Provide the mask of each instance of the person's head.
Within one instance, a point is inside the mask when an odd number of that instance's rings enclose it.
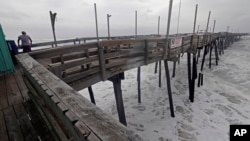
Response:
[[[23,34],[21,35],[26,35],[26,32],[24,31],[20,32]]]

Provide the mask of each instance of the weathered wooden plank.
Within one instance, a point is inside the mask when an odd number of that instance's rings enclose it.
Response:
[[[74,52],[84,51],[85,49],[96,48],[96,43],[88,43],[84,44],[71,45],[55,48],[46,49],[37,51],[33,51],[29,53],[32,57],[37,59],[42,58],[48,58],[59,55],[60,54],[62,54]]]
[[[8,107],[7,93],[6,80],[5,75],[0,75],[0,110],[4,109],[4,108]]]
[[[89,86],[101,81],[102,79],[101,80],[101,75],[99,74],[95,75],[92,75],[86,78],[82,79],[78,79],[78,81],[76,81],[76,80],[69,83],[68,84],[76,90],[78,90],[78,91],[88,87]]]
[[[145,65],[145,60],[144,62],[143,57],[141,57],[134,60],[124,61],[112,62],[112,63],[107,65],[107,76],[108,78],[115,75],[130,69],[135,68],[139,66]],[[83,73],[81,74],[77,74],[73,77],[65,78],[66,82],[70,84],[74,89],[79,90],[83,89],[87,87],[89,86],[87,85],[92,85],[100,81],[101,81],[98,76],[93,75],[89,76]],[[152,63],[158,60],[161,60],[162,57],[155,57],[148,60],[148,64]],[[123,64],[125,63],[126,65]],[[131,63],[132,62],[134,63]],[[90,71],[91,73],[91,70]]]
[[[144,49],[145,53],[145,60],[144,58],[145,61],[146,66],[148,63],[149,49],[149,45],[147,44],[149,44],[147,40],[144,41],[145,45]]]
[[[62,112],[65,113],[69,110],[67,106],[61,102],[57,104],[57,105]]]
[[[23,102],[23,98],[20,91],[18,87],[15,79],[13,74],[7,74],[6,77],[6,83],[7,93],[8,101],[9,105],[13,105],[16,104],[21,103]]]
[[[37,91],[38,89],[39,94],[34,91],[36,90],[34,90],[31,92],[35,95],[37,95],[32,99],[37,101],[36,103],[40,106],[38,107],[43,107],[41,110],[47,114],[45,114],[48,119],[49,123],[51,124],[54,131],[56,131],[60,139],[65,141],[69,140],[72,136],[74,137],[74,140],[79,140],[79,137],[75,136],[74,135],[75,133],[76,134],[74,129],[73,124],[64,114],[64,112],[66,112],[68,108],[60,102],[59,104],[54,103],[48,95],[44,93],[43,89],[41,87],[39,88],[40,85],[38,84],[30,74],[26,74],[28,75],[28,78],[32,80],[32,83],[35,87]],[[43,100],[41,100],[41,98],[42,96]],[[64,132],[60,131],[63,130]],[[55,96],[54,94],[53,97]],[[55,117],[56,115],[56,119]]]
[[[18,55],[19,59],[27,60],[23,62],[31,61],[34,65],[33,69],[34,73],[38,73],[40,78],[45,84],[49,86],[52,91],[64,102],[64,104],[68,106],[80,119],[82,121],[90,128],[92,132],[98,136],[103,140],[111,141],[115,141],[119,140],[122,141],[133,140],[137,140],[138,138],[133,137],[133,136],[132,132],[131,132],[115,120],[103,112],[97,107],[91,103],[86,99],[80,95],[70,87],[50,73],[49,72],[49,71],[40,65],[31,58],[24,54],[20,55]],[[59,89],[60,87],[60,91],[58,91]],[[119,131],[121,132],[116,132]]]
[[[33,126],[32,127],[31,119],[29,119],[28,115],[22,103],[15,105],[14,106],[14,110],[16,114],[17,118],[19,122],[19,125],[20,127],[25,141],[32,141],[37,140],[37,137],[38,135],[35,130]]]
[[[36,90],[35,90],[31,84],[28,80],[28,78],[25,78],[24,81],[30,91],[30,96],[32,100],[32,103],[31,101],[27,101],[25,104],[25,107],[28,112],[29,112],[29,116],[31,119],[35,119],[36,120],[31,120],[33,125],[35,129],[36,128],[40,135],[39,135],[42,140],[55,141],[63,140],[67,141],[67,139],[63,132],[56,123],[56,121],[51,117],[53,117],[49,111],[44,105],[44,101],[40,99],[40,97]],[[49,92],[51,91],[46,90]],[[43,107],[43,109],[40,108]]]
[[[1,141],[9,141],[8,137],[7,128],[6,130],[5,120],[3,114],[3,113],[4,112],[0,111],[0,137]]]
[[[79,52],[81,53],[77,52],[72,53],[68,54],[65,54],[64,57],[64,61],[72,60],[75,59],[87,57],[87,55],[86,51],[84,52]],[[51,59],[51,63],[56,63],[61,61],[60,57],[56,56],[57,57],[52,57]],[[96,50],[94,51],[89,51],[89,54],[90,56],[97,55],[98,52]]]
[[[81,134],[85,137],[88,138],[89,141],[95,141],[96,140],[100,141],[102,140],[95,135],[92,135],[88,128],[86,126],[82,121],[78,121],[73,125],[78,129],[79,133],[77,134]],[[91,137],[93,138],[89,138],[90,133],[92,136]]]
[[[16,72],[14,74],[15,79],[18,87],[21,93],[24,100],[25,101],[29,99],[28,92],[28,90],[26,86],[23,81],[22,76],[22,74],[20,70],[20,69],[19,65],[17,68],[16,66]]]
[[[115,46],[120,45],[129,45],[138,43],[142,43],[145,41],[142,39],[133,40],[129,39],[130,40],[108,40],[99,42],[99,45],[103,47]]]
[[[77,59],[69,61],[68,61],[63,64],[58,63],[54,64],[49,64],[49,68],[50,66],[52,70],[62,70],[77,66],[93,62],[93,61],[97,61],[98,60],[98,56],[93,56],[95,57],[83,58],[79,59],[75,60]]]
[[[20,128],[19,125],[18,121],[15,114],[14,110],[12,106],[9,106],[9,107],[3,110],[4,116],[5,121],[8,133],[9,140],[12,141],[18,140],[19,141],[24,141],[24,139]]]
[[[96,73],[97,73],[101,70],[100,69],[96,67],[96,68],[91,69],[83,72],[71,75],[62,79],[63,81],[67,83],[80,79],[93,74]]]

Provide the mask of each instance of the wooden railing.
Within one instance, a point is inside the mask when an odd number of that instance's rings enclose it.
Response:
[[[136,67],[149,64],[163,59],[164,57],[170,60],[182,53],[189,52],[195,52],[196,48],[201,47],[207,44],[220,37],[220,38],[234,36],[240,36],[241,34],[218,33],[214,34],[202,34],[198,35],[186,34],[184,35],[182,34],[178,36],[182,38],[182,44],[179,46],[171,49],[169,44],[175,36],[171,35],[168,41],[162,37],[154,37],[144,36],[148,38],[142,39],[129,39],[109,40],[105,40],[97,42],[83,43],[85,44],[67,45],[62,47],[54,48],[46,50],[36,51],[30,53],[31,56],[46,67],[61,79],[70,85],[77,90],[83,89],[87,87],[100,81],[104,81],[108,78],[125,71]],[[164,48],[167,50],[165,55]],[[129,38],[133,36],[127,36]]]

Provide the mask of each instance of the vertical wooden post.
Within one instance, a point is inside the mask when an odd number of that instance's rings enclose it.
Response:
[[[197,68],[196,57],[196,53],[197,49],[195,47],[194,49],[193,42],[195,32],[196,24],[197,16],[198,4],[196,4],[195,13],[194,24],[193,29],[192,44],[191,43],[192,48],[195,52],[193,54],[193,62],[192,75],[189,77],[191,77],[190,82],[191,82],[190,89],[191,87],[190,93],[191,91],[189,98],[191,102],[194,102],[195,85],[195,81],[197,77]],[[190,66],[189,71],[191,71],[191,62],[190,62],[189,66],[189,68]],[[191,61],[192,60],[187,60],[189,61]]]
[[[158,18],[158,28],[157,35],[160,36],[159,31],[160,33],[160,15]],[[158,61],[156,61],[155,64],[155,75],[157,73],[158,63]],[[159,60],[159,62],[160,62],[160,61]],[[160,66],[159,65],[159,67],[160,67]]]
[[[137,80],[138,88],[137,86],[138,92],[138,103],[141,103],[141,88],[140,90],[141,86],[141,67],[138,67],[137,72]],[[135,40],[137,37],[137,11],[135,11]]]
[[[196,62],[198,65],[199,61],[200,53],[201,49],[198,49],[197,60]]]
[[[158,30],[157,33],[159,37],[160,34],[160,15],[158,18]]]
[[[103,46],[102,48],[99,44],[98,26],[97,12],[96,3],[94,3],[95,16],[96,30],[97,45],[98,51],[99,62],[100,68],[102,75],[102,80],[105,81],[106,79],[106,70],[104,60]]]
[[[215,45],[211,44],[210,46],[210,50],[209,61],[209,67],[211,70],[211,62],[212,54],[213,46]]]
[[[135,39],[137,36],[137,11],[135,11]]]
[[[207,22],[206,33],[208,32],[209,24],[210,19],[211,11],[209,11],[208,20]]]
[[[199,73],[198,82],[197,86],[200,87],[201,75],[201,73]]]
[[[179,33],[179,26],[180,16],[181,4],[181,0],[180,0],[179,5],[178,17],[177,24],[177,36]]]
[[[219,40],[218,38],[215,42],[216,44],[215,45],[215,49],[216,61],[216,65],[218,65],[219,55],[218,50],[219,44]]]
[[[155,64],[155,70],[154,72],[156,75],[158,66],[158,61],[156,61]]]
[[[94,104],[96,104],[95,101],[94,94],[91,86],[89,86],[88,89],[90,97],[91,102]]]
[[[175,77],[176,67],[176,61],[174,61],[173,64],[173,68],[172,77],[174,78]]]
[[[140,76],[141,76],[140,72],[141,74],[141,70],[140,67],[138,67],[137,72],[137,80],[138,88],[137,86],[138,90],[138,103],[141,103],[141,88],[140,90],[141,80],[140,82],[141,78]]]
[[[117,108],[119,120],[123,125],[127,126],[126,118],[125,113],[122,94],[121,84],[121,80],[124,79],[124,73],[119,73],[121,74],[118,74],[108,79],[111,81],[112,81],[114,89],[115,97]]]
[[[167,86],[168,92],[169,101],[170,107],[171,116],[174,117],[175,117],[173,103],[172,96],[171,85],[169,71],[168,65],[168,61],[166,60],[164,60],[165,71],[166,75]]]
[[[177,61],[179,65],[180,63],[180,53],[178,56],[178,60]]]
[[[170,53],[170,47],[168,41],[169,34],[170,28],[171,16],[172,10],[173,0],[170,0],[169,6],[168,21],[167,30],[166,35],[166,39],[167,43],[164,48],[164,60],[167,59],[166,53],[167,55],[167,48],[168,50],[168,56]]]
[[[107,22],[108,34],[108,40],[110,40],[110,29],[109,18],[112,16],[109,14],[107,14]]]
[[[204,51],[202,61],[201,67],[200,71],[202,72],[203,70],[205,59],[207,53],[208,47],[208,46],[207,44],[204,48]]]
[[[222,48],[221,41],[221,36],[218,40],[218,45],[219,55],[221,55]]]
[[[199,82],[198,85],[199,87],[201,85],[202,87],[203,81],[203,73],[202,73],[204,65],[205,59],[207,52],[208,46],[207,44],[204,48],[204,51],[202,61],[201,67],[200,71],[201,71],[199,74],[199,78],[198,79],[200,80],[200,84]]]
[[[193,70],[192,75],[192,79],[191,83],[192,81],[191,88],[192,88],[191,91],[192,92],[190,96],[191,97],[189,97],[191,102],[194,102],[194,98],[195,88],[195,81],[197,77],[197,68],[196,57],[193,57],[193,66],[192,70]],[[195,54],[192,55],[195,56]]]
[[[159,86],[161,89],[161,63],[162,61],[160,59],[159,64]]]
[[[54,41],[55,47],[57,47],[57,44],[55,32],[55,21],[57,13],[52,13],[52,11],[50,11],[50,16],[52,29]],[[52,47],[53,47],[53,46],[52,45]]]
[[[192,78],[191,74],[192,76],[191,71],[191,55],[188,51],[187,53],[187,63],[188,75],[188,79],[189,93],[189,97],[190,99],[190,95],[192,94],[191,88]]]
[[[203,74],[201,74],[201,86],[203,86]]]
[[[216,20],[214,20],[213,30],[213,34],[215,30]]]

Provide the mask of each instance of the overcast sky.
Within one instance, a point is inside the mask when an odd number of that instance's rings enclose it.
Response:
[[[15,40],[22,30],[26,31],[35,41],[46,39],[53,40],[49,12],[50,10],[57,13],[57,17],[55,25],[56,29],[56,35],[58,39],[95,36],[94,2],[97,4],[97,8],[99,28],[99,36],[107,36],[107,15],[108,13],[112,15],[110,19],[111,36],[122,35],[134,35],[135,30],[135,10],[138,10],[138,34],[157,34],[157,28],[158,16],[161,16],[160,31],[161,35],[166,33],[168,11],[169,5],[169,0],[7,0],[1,0],[0,11],[0,23],[2,26],[7,39],[13,39]],[[179,33],[192,32],[195,8],[195,4],[199,4],[197,21],[197,25],[200,25],[200,29],[205,29],[209,11],[211,10],[210,28],[213,26],[213,20],[216,20],[215,32],[226,31],[227,26],[230,26],[230,31],[249,32],[250,30],[250,0],[182,0],[181,5]],[[177,33],[177,20],[180,0],[174,0],[172,13],[171,26],[171,33]]]

